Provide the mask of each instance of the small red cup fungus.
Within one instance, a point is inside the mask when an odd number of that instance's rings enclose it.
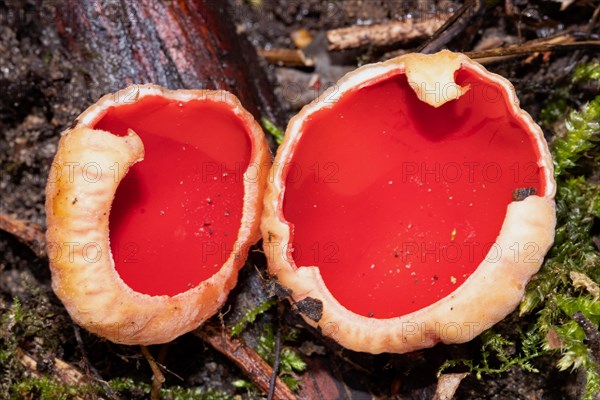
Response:
[[[264,246],[271,274],[275,276],[307,322],[349,349],[370,352],[407,352],[437,344],[466,342],[508,315],[518,305],[528,280],[536,272],[553,241],[555,222],[555,187],[551,157],[541,129],[519,106],[512,84],[461,54],[444,51],[433,55],[410,54],[381,63],[364,66],[347,75],[291,119],[284,140],[276,155],[266,193],[262,226]]]
[[[260,238],[259,224],[270,156],[261,128],[234,95],[223,91],[169,90],[153,85],[139,85],[105,96],[81,114],[71,128],[62,135],[48,181],[46,192],[47,237],[53,288],[75,321],[92,332],[118,343],[147,345],[167,342],[195,328],[219,309],[236,282],[239,269],[243,266],[249,247]]]

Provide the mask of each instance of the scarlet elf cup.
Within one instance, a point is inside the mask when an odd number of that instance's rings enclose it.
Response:
[[[262,210],[262,199],[271,157],[261,128],[233,95],[225,91],[169,90],[153,85],[139,85],[105,96],[81,114],[70,129],[63,133],[48,181],[46,206],[48,230],[47,237],[54,290],[76,322],[92,332],[118,343],[147,345],[167,342],[195,328],[219,309],[236,283],[238,271],[244,264],[249,247],[260,238],[259,223]]]
[[[368,352],[407,352],[437,344],[467,342],[514,310],[523,296],[526,284],[539,267],[554,238],[555,217],[553,168],[551,157],[541,129],[520,107],[512,84],[461,54],[444,51],[432,55],[410,54],[381,63],[367,65],[349,73],[292,119],[276,156],[267,189],[261,230],[270,273],[275,276],[300,312],[309,304],[304,320],[349,349]]]

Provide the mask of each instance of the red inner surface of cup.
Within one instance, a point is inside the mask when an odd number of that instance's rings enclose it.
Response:
[[[513,116],[504,92],[496,83],[487,80],[470,70],[463,68],[455,76],[458,85],[470,85],[470,90],[458,99],[435,108],[419,100],[409,85],[405,74],[397,72],[364,87],[347,92],[330,108],[321,109],[310,116],[302,126],[302,135],[284,171],[285,186],[283,216],[291,225],[291,246],[285,250],[296,266],[317,266],[328,289],[343,306],[360,315],[377,318],[399,317],[426,307],[452,293],[473,273],[483,260],[498,262],[500,255],[494,243],[500,231],[514,190],[518,188],[534,188],[538,194],[544,193],[543,171],[537,164],[539,156],[535,141],[525,124]],[[535,253],[535,247],[525,248],[526,252]],[[518,251],[524,251],[524,244],[519,244]]]
[[[110,243],[116,270],[125,283],[135,291],[150,295],[175,295],[189,290],[216,273],[228,258],[235,245],[242,216],[244,189],[244,172],[248,166],[251,154],[251,140],[245,125],[226,103],[208,100],[179,101],[158,96],[144,96],[135,103],[113,106],[91,126],[123,137],[131,129],[140,136],[145,148],[144,160],[132,166],[118,187],[110,215]],[[116,176],[117,169],[127,167],[115,164],[112,171],[102,171]]]

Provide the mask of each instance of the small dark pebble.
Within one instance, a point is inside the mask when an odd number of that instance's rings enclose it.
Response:
[[[312,320],[316,322],[320,321],[322,317],[323,311],[323,305],[322,301],[311,297],[307,297],[297,302],[296,301],[295,305],[299,312],[305,315]]]
[[[513,193],[512,197],[513,201],[521,201],[532,195],[536,195],[536,189],[534,188],[528,187],[530,188],[518,188],[513,191]]]

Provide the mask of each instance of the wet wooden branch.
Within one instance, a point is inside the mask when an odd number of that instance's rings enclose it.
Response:
[[[354,26],[329,30],[326,34],[329,50],[336,51],[357,48],[369,45],[370,46],[380,47],[404,43],[408,42],[412,40],[426,37],[431,35],[445,23],[451,14],[439,14],[426,18],[408,19],[386,23],[363,26]]]
[[[46,256],[45,243],[45,236],[43,232],[43,228],[39,225],[24,221],[8,214],[0,213],[0,230],[7,232],[16,238],[22,243],[31,249],[37,256],[42,258]]]
[[[205,324],[205,326],[193,332],[198,337],[228,358],[241,368],[245,375],[264,393],[268,393],[269,389],[269,382],[274,369],[254,351],[238,339],[229,337],[227,333]],[[278,400],[295,400],[296,396],[292,392],[279,377],[276,378],[273,399]]]

